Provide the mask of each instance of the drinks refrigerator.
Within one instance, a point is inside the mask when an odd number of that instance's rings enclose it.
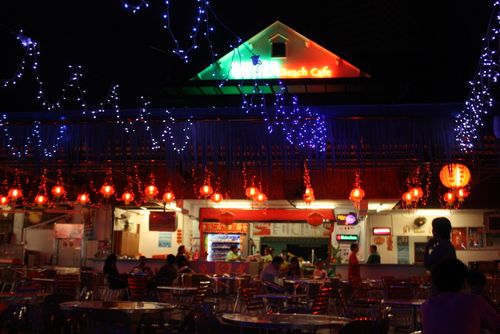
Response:
[[[244,236],[239,234],[207,234],[205,238],[205,244],[207,247],[207,254],[208,252],[207,261],[225,261],[226,256],[229,251],[231,246],[236,245],[241,251],[243,244],[244,240]]]

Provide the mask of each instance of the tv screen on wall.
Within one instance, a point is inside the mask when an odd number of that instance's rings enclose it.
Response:
[[[162,211],[160,212],[150,212],[149,219],[149,230],[151,231],[172,232],[176,232],[176,215],[175,211],[168,211],[164,212]]]

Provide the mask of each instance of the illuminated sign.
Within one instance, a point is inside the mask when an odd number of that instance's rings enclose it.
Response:
[[[372,229],[373,233],[373,235],[390,235],[391,233],[391,228],[387,227],[376,227]]]
[[[251,79],[274,78],[329,78],[333,77],[333,72],[329,65],[322,64],[311,66],[295,66],[287,64],[282,64],[282,61],[274,60],[262,60],[258,66],[254,65],[251,61],[244,61],[232,62],[230,68],[228,79]]]
[[[358,241],[359,239],[358,235],[352,234],[337,234],[336,236],[336,240],[339,241]]]
[[[248,233],[248,224],[246,223],[234,223],[230,225],[226,225],[221,223],[204,223],[202,228],[204,233],[223,233],[221,234],[232,233],[244,234]]]

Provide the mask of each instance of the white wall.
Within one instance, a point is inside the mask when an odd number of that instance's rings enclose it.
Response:
[[[409,236],[410,263],[413,263],[414,257],[414,242],[427,242],[427,237],[432,236],[432,227],[431,223],[434,218],[445,215],[450,219],[453,227],[483,227],[483,215],[484,211],[477,210],[399,210],[397,211],[383,212],[369,215],[368,220],[368,231],[369,241],[365,244],[366,249],[371,244],[375,243],[372,231],[372,227],[388,227],[392,228],[392,250],[388,250],[388,237],[384,237],[385,241],[382,245],[378,245],[378,249],[381,256],[382,263],[397,263],[397,236]],[[481,261],[498,260],[500,257],[500,245],[495,245],[492,247],[486,247],[481,249],[461,250],[457,251],[457,257],[465,263],[472,261]],[[421,228],[416,228],[413,223],[417,217],[426,217],[426,222]]]
[[[36,251],[40,255],[40,259],[43,264],[49,264],[50,259],[54,251],[55,244],[54,231],[53,229],[34,229],[36,228],[26,230],[25,239],[25,246],[26,250],[31,251]]]

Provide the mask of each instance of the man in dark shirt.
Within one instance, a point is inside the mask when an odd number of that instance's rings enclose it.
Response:
[[[424,259],[424,264],[427,269],[430,270],[440,262],[446,259],[456,259],[456,251],[450,240],[451,227],[451,223],[446,217],[437,217],[432,222],[432,227],[433,237],[428,242],[425,248]]]
[[[165,265],[161,267],[158,273],[155,278],[155,285],[160,285],[169,286],[173,284],[177,277],[178,273],[176,262],[176,257],[171,254],[167,256],[167,260]]]
[[[377,246],[375,245],[371,245],[370,248],[370,254],[368,258],[366,263],[369,264],[380,264],[381,262],[381,258],[377,251]]]

